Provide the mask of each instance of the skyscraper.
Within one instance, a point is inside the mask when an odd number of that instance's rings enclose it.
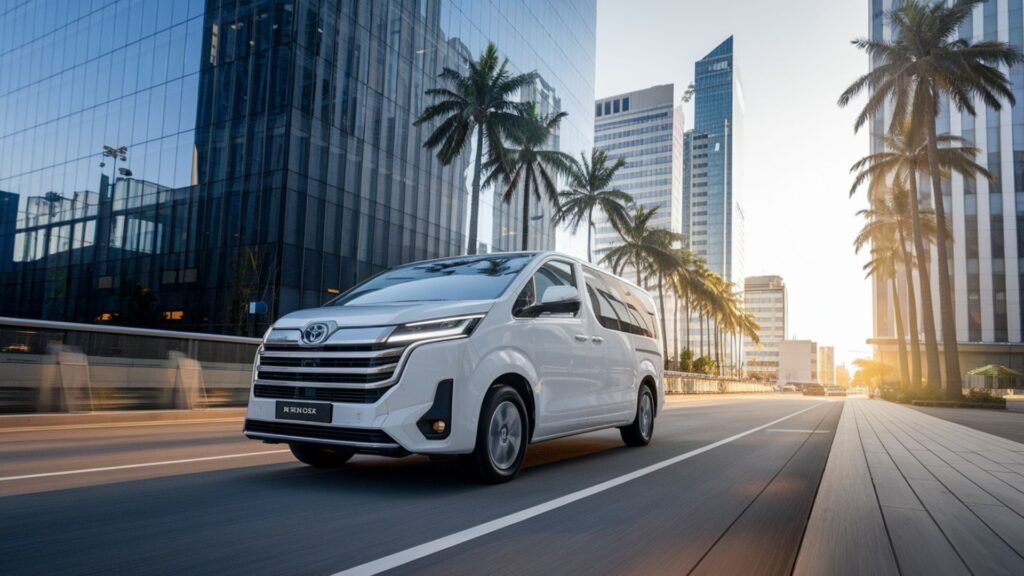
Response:
[[[622,158],[627,164],[616,173],[612,186],[632,195],[637,206],[659,210],[648,225],[679,233],[681,220],[682,156],[682,141],[684,122],[681,106],[676,102],[673,84],[662,85],[599,99],[595,102],[595,146],[607,152],[610,164]],[[603,213],[596,218],[593,257],[597,264],[621,239]],[[669,355],[675,349],[675,333],[670,318],[666,318]],[[667,299],[667,316],[673,312],[670,294]],[[624,273],[629,280],[636,280],[632,268]]]
[[[788,300],[785,282],[780,276],[758,276],[746,278],[744,284],[744,309],[753,315],[760,328],[758,334],[760,342],[755,345],[749,337],[744,337],[744,369],[747,374],[758,379],[773,381],[777,379],[779,367],[779,343],[786,338],[788,315]]]
[[[181,329],[259,335],[270,320],[298,308],[314,306],[387,267],[414,260],[462,253],[467,237],[470,151],[447,167],[421,146],[432,127],[411,125],[428,101],[424,94],[444,67],[460,68],[464,56],[477,56],[492,39],[515,72],[537,71],[541,80],[523,95],[569,113],[557,136],[562,150],[573,154],[592,145],[596,1],[508,3],[441,0],[357,2],[322,0],[68,2],[42,0],[9,6],[0,24],[0,188],[21,198],[13,243],[12,267],[0,275],[0,314],[84,322],[113,322]],[[481,240],[489,243],[502,210],[485,191],[481,197]],[[515,212],[506,217],[511,229],[520,229]]]
[[[976,160],[997,177],[995,181],[954,175],[941,184],[948,223],[952,227],[950,256],[956,329],[963,372],[993,362],[1024,370],[1024,306],[1024,280],[1024,106],[1024,66],[1018,65],[1008,71],[1017,105],[1006,104],[999,110],[975,100],[976,117],[958,110],[946,99],[940,102],[936,131],[962,137],[981,151]],[[1004,41],[1020,49],[1024,48],[1024,8],[1021,0],[990,0],[976,7],[956,35],[973,42],[992,40]],[[888,283],[876,278],[873,287],[873,343],[877,359],[897,366],[895,318]],[[891,40],[892,30],[886,13],[899,5],[898,0],[869,0],[869,37],[874,40]],[[871,153],[884,150],[883,138],[892,114],[892,104],[887,102],[884,110],[869,121]],[[919,187],[921,205],[932,207],[932,186],[923,175]],[[932,298],[938,339],[942,343],[938,293]],[[903,278],[897,278],[899,297],[907,311],[907,287]],[[932,290],[938,289],[935,248],[931,249]],[[906,313],[902,320],[910,331],[918,328],[909,326]]]
[[[733,39],[731,35],[695,64],[693,129],[686,132],[684,146],[684,173],[682,231],[687,246],[697,255],[705,259],[709,269],[729,281],[739,283],[743,278],[743,232],[744,218],[741,201],[742,184],[738,178],[742,161],[743,99],[739,73],[734,60]]]

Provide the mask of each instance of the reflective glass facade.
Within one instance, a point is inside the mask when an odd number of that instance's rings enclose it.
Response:
[[[432,126],[411,126],[427,102],[423,94],[444,66],[460,68],[462,56],[476,56],[493,40],[515,71],[537,70],[542,80],[521,95],[569,114],[558,135],[558,146],[571,153],[591,147],[596,3],[592,0],[515,2],[456,0],[37,0],[0,3],[0,295],[0,315],[259,335],[270,320],[295,309],[314,306],[379,271],[403,262],[462,253],[466,243],[470,154],[444,167],[421,145]],[[494,239],[501,219],[518,231],[518,220],[486,190],[481,199],[481,239]]]
[[[683,191],[683,233],[691,250],[706,260],[708,268],[730,281],[741,283],[743,278],[743,215],[734,166],[741,165],[742,137],[743,114],[742,93],[733,53],[733,38],[729,37],[695,64],[694,128],[686,133],[684,146],[685,184]]]

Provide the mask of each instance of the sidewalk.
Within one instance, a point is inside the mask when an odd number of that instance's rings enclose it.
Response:
[[[863,399],[846,402],[793,574],[1024,574],[1024,445],[887,402]]]

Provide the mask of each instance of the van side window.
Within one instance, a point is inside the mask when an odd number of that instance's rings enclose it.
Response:
[[[555,260],[545,263],[534,275],[519,294],[513,306],[513,316],[520,317],[525,316],[524,309],[539,302],[546,290],[553,286],[568,286],[576,288],[577,283],[573,266],[567,262]],[[540,317],[572,317],[576,314],[557,314],[545,313]]]
[[[622,331],[620,318],[613,307],[608,289],[604,282],[591,272],[585,269],[584,274],[587,290],[591,303],[591,307],[598,322],[604,327],[609,329]]]

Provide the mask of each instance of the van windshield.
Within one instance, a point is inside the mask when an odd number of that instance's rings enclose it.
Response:
[[[429,301],[488,300],[498,298],[535,255],[518,253],[491,255],[468,256],[427,261],[401,266],[376,276],[328,302],[326,306],[358,306]]]

